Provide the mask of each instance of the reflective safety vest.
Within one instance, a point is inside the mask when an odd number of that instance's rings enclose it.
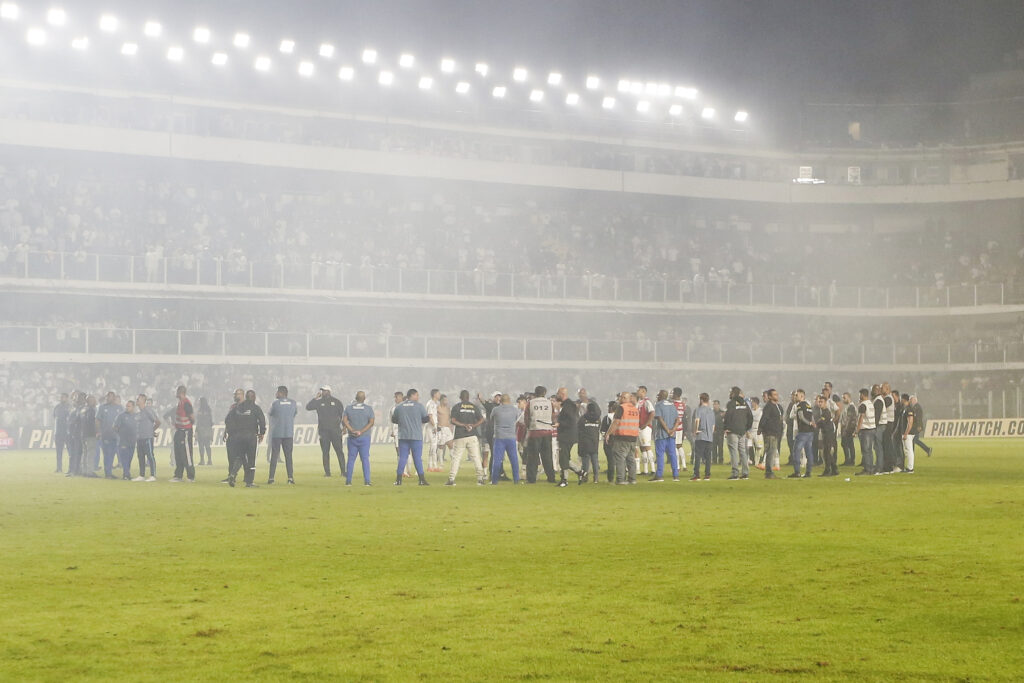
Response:
[[[629,404],[622,404],[623,413],[613,434],[616,436],[635,437],[639,437],[639,427],[640,423],[639,416],[639,411],[635,405]]]

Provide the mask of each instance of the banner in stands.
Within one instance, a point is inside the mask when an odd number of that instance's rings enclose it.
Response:
[[[15,442],[20,449],[54,449],[53,427],[33,427],[31,428],[21,428],[17,438],[12,437],[6,438],[10,443],[5,446],[4,441],[6,432],[0,429],[0,449],[6,448],[14,448]],[[294,446],[320,445],[316,425],[295,425],[294,440]],[[372,430],[371,443],[376,444],[384,444],[393,443],[390,439],[390,425],[377,425]],[[167,429],[157,429],[154,447],[165,447],[170,448],[172,442],[173,430]],[[214,425],[213,446],[223,445],[223,425]]]
[[[1024,418],[1008,418],[1002,419],[937,420],[928,419],[923,437],[927,439],[936,438],[991,438],[1024,437]]]

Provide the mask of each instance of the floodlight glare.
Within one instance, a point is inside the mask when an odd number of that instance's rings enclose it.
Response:
[[[339,69],[338,75],[339,79],[345,81],[349,81],[353,80],[354,76],[354,71],[353,67],[349,66],[344,66]]]
[[[362,53],[362,61],[367,64],[372,64],[376,63],[377,59],[377,51],[373,49],[365,49]]]
[[[211,33],[209,28],[203,26],[199,26],[193,32],[193,38],[195,42],[202,44],[210,43]]]
[[[505,86],[496,86],[492,91],[492,95],[496,98],[504,98],[506,94],[507,90]]]
[[[534,89],[531,92],[529,96],[530,101],[535,102],[541,102],[544,97],[543,91]]]
[[[569,93],[566,97],[565,101],[567,105],[571,106],[575,106],[579,103],[580,99],[579,95],[576,93]]]
[[[586,88],[592,90],[599,88],[600,84],[600,79],[596,76],[591,75],[586,78]]]
[[[39,46],[44,45],[47,40],[46,32],[40,28],[35,27],[29,29],[26,33],[26,40],[30,45]]]
[[[122,55],[129,56],[133,56],[137,54],[138,50],[138,46],[136,43],[128,42],[123,44],[120,51]]]
[[[250,44],[251,39],[249,34],[243,33],[236,33],[233,39],[233,44],[236,48],[243,49],[247,48]]]
[[[300,76],[307,78],[311,77],[314,74],[315,68],[313,63],[309,61],[301,61],[298,67],[298,72]]]
[[[748,112],[741,110],[737,111],[734,117],[734,121],[738,123],[743,123],[747,121],[749,117]]]
[[[647,113],[650,109],[650,102],[645,100],[640,100],[637,104],[636,108],[638,112],[643,113]]]
[[[223,66],[227,64],[228,58],[227,54],[222,52],[217,52],[212,55],[211,59],[211,63],[216,66]]]
[[[450,58],[443,58],[440,63],[440,68],[443,73],[453,73],[455,69],[455,61]]]
[[[618,92],[623,93],[629,92],[631,84],[628,80],[619,80],[617,84],[617,88]]]
[[[683,111],[682,105],[678,104],[673,104],[669,109],[670,115],[675,116],[680,116]]]
[[[325,43],[320,45],[319,50],[319,55],[324,58],[332,58],[335,53],[335,48],[333,44]]]
[[[411,68],[415,62],[415,59],[413,55],[406,53],[400,55],[399,61],[399,65],[403,68]]]
[[[380,85],[387,86],[391,86],[394,81],[394,76],[393,72],[384,70],[379,73],[378,81]]]
[[[83,36],[75,38],[71,41],[71,47],[76,50],[83,51],[87,49],[89,45],[89,41],[88,37]]]
[[[677,86],[674,91],[674,95],[677,97],[691,100],[696,98],[697,94],[697,89],[690,87]]]
[[[433,82],[433,78],[426,76],[420,78],[418,84],[419,88],[423,90],[428,90],[432,88]]]
[[[47,21],[50,25],[57,26],[61,26],[66,25],[67,15],[64,9],[54,8],[47,11]]]
[[[647,82],[644,86],[644,93],[648,95],[656,95],[658,91],[658,84],[653,82]]]
[[[708,120],[712,119],[715,115],[715,109],[710,107],[705,107],[701,113],[702,118]]]
[[[153,21],[147,21],[144,25],[143,29],[144,33],[147,37],[154,38],[159,37],[162,33],[162,26],[159,22]]]
[[[615,98],[611,97],[604,97],[602,101],[602,107],[607,110],[614,109],[616,102]]]
[[[184,54],[183,48],[180,46],[173,46],[168,49],[167,54],[167,59],[174,62],[178,62],[182,61]]]
[[[476,73],[483,77],[487,76],[489,72],[489,66],[485,63],[479,62],[481,63],[476,63],[475,68]]]
[[[548,75],[547,81],[549,85],[555,86],[560,84],[562,80],[562,74],[555,72],[553,72]]]
[[[99,21],[99,27],[102,31],[110,33],[114,32],[118,29],[119,21],[115,16],[107,14],[108,15],[102,15]]]
[[[672,92],[672,89],[670,85],[666,83],[661,83],[663,84],[658,84],[657,93],[659,96],[664,97],[670,96]]]
[[[255,59],[254,64],[254,68],[258,71],[263,72],[268,72],[271,66],[271,60],[266,56],[260,56]]]
[[[629,92],[635,95],[639,95],[643,93],[644,89],[644,83],[637,81],[630,83]]]
[[[525,82],[527,78],[528,73],[526,69],[522,67],[516,67],[513,72],[513,79],[518,82]]]
[[[286,54],[290,54],[294,51],[295,45],[295,41],[290,39],[285,39],[280,42],[279,48],[280,52]]]
[[[2,3],[0,6],[0,18],[7,20],[13,21],[17,20],[20,14],[20,9],[15,3]]]
[[[455,91],[459,94],[465,94],[469,92],[470,88],[470,83],[463,81],[461,81],[456,84]]]

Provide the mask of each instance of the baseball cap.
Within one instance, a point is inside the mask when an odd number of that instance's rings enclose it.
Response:
[[[332,391],[330,385],[325,384],[320,387],[321,392],[322,391]]]

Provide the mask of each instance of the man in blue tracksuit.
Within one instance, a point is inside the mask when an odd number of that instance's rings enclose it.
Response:
[[[131,481],[131,463],[138,439],[138,423],[135,417],[135,401],[127,400],[124,411],[115,418],[113,429],[117,437],[117,455],[119,464],[122,469],[122,479]]]
[[[288,390],[286,386],[282,385],[277,388],[276,398],[269,411],[270,422],[271,456],[269,471],[268,485],[273,484],[279,455],[283,449],[288,480],[288,484],[294,484],[293,459],[294,422],[297,414],[297,402],[288,396]]]
[[[665,462],[667,456],[671,466],[673,481],[679,481],[679,467],[678,454],[676,448],[676,429],[680,420],[679,414],[674,402],[669,400],[667,390],[662,389],[658,395],[654,413],[653,432],[653,437],[655,445],[656,470],[650,481],[663,482]]]
[[[369,464],[370,446],[370,431],[376,421],[372,407],[365,404],[365,392],[359,390],[355,397],[355,402],[346,407],[343,413],[342,424],[347,433],[348,453],[346,475],[346,485],[351,485],[355,461],[358,454],[362,468],[365,487],[371,485]]]
[[[416,470],[419,477],[419,486],[429,486],[425,479],[422,462],[423,434],[423,425],[429,423],[431,419],[423,405],[418,402],[419,395],[417,389],[410,389],[406,396],[406,400],[395,406],[392,416],[392,422],[398,426],[398,435],[399,457],[395,486],[402,486],[402,476],[411,452]]]
[[[118,416],[125,411],[117,402],[115,393],[111,391],[106,394],[106,402],[97,408],[96,419],[98,423],[100,436],[100,447],[102,452],[105,477],[109,479],[116,479],[113,473],[113,463],[118,447],[118,436],[114,428],[114,423]]]

